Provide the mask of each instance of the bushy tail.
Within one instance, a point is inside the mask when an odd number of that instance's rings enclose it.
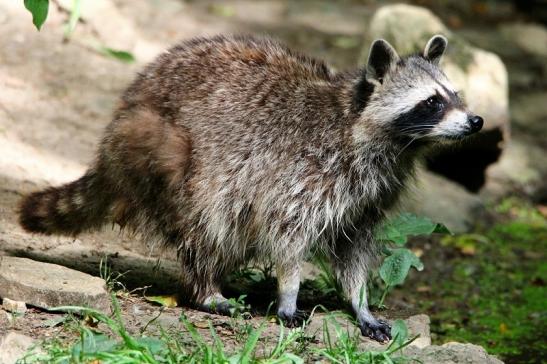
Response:
[[[19,222],[26,231],[45,234],[58,234],[74,236],[83,231],[102,226],[106,219],[111,199],[108,194],[108,187],[103,184],[95,171],[89,170],[84,176],[75,181],[59,187],[51,187],[41,191],[33,193],[23,198],[20,205],[19,214]]]

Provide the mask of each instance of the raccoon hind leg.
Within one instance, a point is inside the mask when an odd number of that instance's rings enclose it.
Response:
[[[114,168],[113,173],[118,172],[134,181],[131,185],[135,187],[144,187],[152,176],[162,180],[170,192],[179,191],[189,168],[192,145],[189,133],[184,127],[174,123],[155,112],[143,107],[138,107],[119,111],[115,121],[109,127],[109,133],[102,146],[102,154],[109,156],[109,164]]]
[[[227,316],[231,316],[241,307],[222,295],[221,289],[223,281],[227,275],[237,267],[239,262],[227,261],[222,253],[215,249],[213,244],[186,244],[179,248],[179,259],[181,266],[181,288],[183,299],[190,302],[198,309],[205,312],[213,313]]]

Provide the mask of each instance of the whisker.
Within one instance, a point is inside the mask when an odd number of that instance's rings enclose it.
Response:
[[[395,159],[399,159],[398,158],[404,150],[408,148],[411,144],[412,143],[417,140],[422,138],[426,136],[425,135],[423,136],[417,136],[412,138],[409,143],[406,144],[399,152],[395,157]]]

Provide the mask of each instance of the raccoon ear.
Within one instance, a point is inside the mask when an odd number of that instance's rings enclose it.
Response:
[[[366,79],[374,83],[382,83],[385,75],[399,61],[399,57],[395,49],[386,41],[382,39],[378,39],[373,42],[370,50],[366,68]]]
[[[428,42],[425,47],[423,54],[424,58],[428,60],[433,64],[438,65],[442,56],[446,50],[448,41],[444,36],[440,35],[434,35]]]

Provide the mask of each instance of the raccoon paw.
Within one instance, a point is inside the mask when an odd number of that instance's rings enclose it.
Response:
[[[198,305],[198,309],[205,312],[226,316],[232,316],[236,308],[227,300],[218,302],[216,301],[211,303]]]
[[[308,320],[309,316],[305,311],[297,310],[291,314],[284,311],[278,311],[277,316],[283,323],[286,327],[291,328],[300,327]]]
[[[391,338],[391,326],[386,322],[382,320],[379,320],[375,322],[364,322],[359,325],[361,330],[362,335],[370,338],[381,343],[387,343]]]

